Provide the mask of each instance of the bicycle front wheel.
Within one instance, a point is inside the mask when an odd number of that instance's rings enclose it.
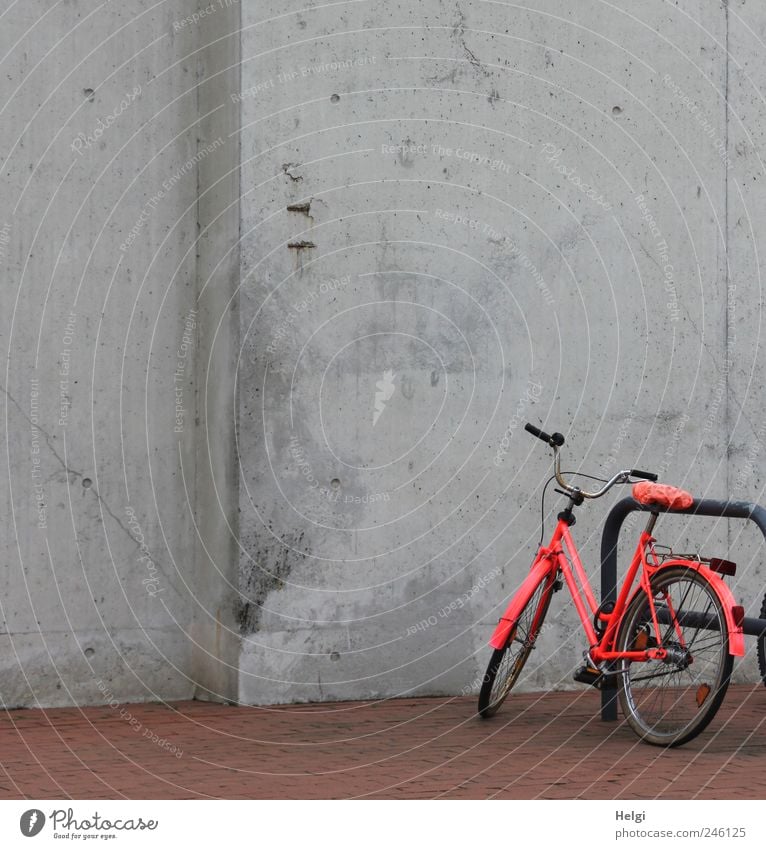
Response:
[[[669,566],[652,577],[651,590],[660,630],[658,641],[648,596],[642,589],[638,592],[622,617],[616,643],[617,651],[632,651],[661,647],[667,651],[666,659],[637,662],[619,661],[619,700],[626,719],[638,736],[648,743],[669,747],[683,744],[698,735],[714,717],[723,699],[729,683],[733,662],[729,651],[728,628],[722,605],[709,580],[693,568]]]
[[[478,711],[483,718],[489,718],[495,714],[517,682],[539,635],[549,606],[556,575],[554,570],[544,576],[531,593],[517,620],[511,629],[504,648],[494,650],[482,682],[479,696]]]

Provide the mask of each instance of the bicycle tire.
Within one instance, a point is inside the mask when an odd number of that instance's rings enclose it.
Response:
[[[534,648],[550,604],[556,573],[553,569],[541,578],[530,594],[510,632],[507,642],[502,648],[494,650],[485,673],[479,695],[478,714],[486,720],[496,713],[518,680],[530,654]],[[519,648],[514,654],[510,647],[519,642]]]
[[[646,743],[673,748],[687,742],[701,733],[714,717],[722,702],[729,684],[733,663],[729,648],[728,626],[720,600],[709,580],[692,567],[670,566],[654,574],[651,584],[653,598],[660,622],[661,646],[671,652],[669,659],[643,662],[619,661],[618,696],[624,716],[635,733]],[[657,646],[647,593],[640,589],[627,607],[620,623],[616,644],[618,652]],[[684,612],[713,616],[714,628],[699,627],[699,618],[684,620]]]
[[[759,669],[764,685],[766,685],[766,633],[761,633],[758,638],[757,648]],[[766,618],[766,597],[765,595],[759,615],[761,619]]]

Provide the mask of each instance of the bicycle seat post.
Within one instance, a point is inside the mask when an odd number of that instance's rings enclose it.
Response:
[[[659,515],[657,512],[651,512],[650,517],[648,521],[646,526],[645,531],[651,537],[653,532],[654,527]]]

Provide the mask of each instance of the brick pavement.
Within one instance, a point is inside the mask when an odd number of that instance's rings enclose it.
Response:
[[[599,695],[595,690],[513,695],[493,720],[483,722],[474,716],[475,699],[429,698],[257,708],[190,702],[76,709],[18,710],[0,713],[0,798],[491,798],[671,798],[765,798],[766,790],[766,687],[732,686],[710,729],[682,749],[664,750],[639,743],[625,723],[603,723],[598,719]]]

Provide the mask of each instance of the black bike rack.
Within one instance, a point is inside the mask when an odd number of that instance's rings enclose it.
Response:
[[[621,528],[627,516],[635,511],[711,517],[724,517],[751,520],[757,525],[766,539],[766,509],[754,503],[739,501],[725,501],[713,499],[695,499],[691,507],[684,509],[677,509],[643,505],[629,496],[617,503],[607,516],[602,534],[601,551],[601,602],[616,601],[617,583],[617,547]],[[602,690],[601,717],[603,721],[613,721],[617,719],[616,681],[612,678],[607,678]],[[756,636],[766,635],[766,619],[746,617],[743,622],[743,630],[745,634]]]

